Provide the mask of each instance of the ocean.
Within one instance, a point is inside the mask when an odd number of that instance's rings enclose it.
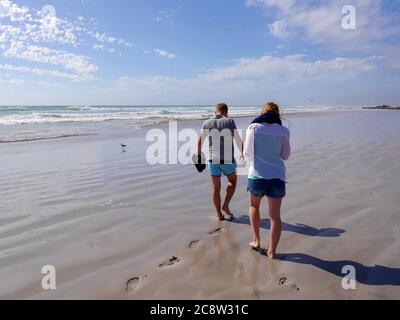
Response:
[[[26,141],[86,135],[114,133],[123,133],[136,130],[142,127],[161,123],[172,120],[195,119],[206,119],[213,115],[215,106],[0,106],[0,143]],[[254,116],[260,113],[261,107],[257,106],[236,106],[230,108],[230,117]],[[331,111],[344,108],[334,107],[301,106],[282,110],[287,114],[297,112],[322,112]],[[360,109],[359,106],[345,109]]]

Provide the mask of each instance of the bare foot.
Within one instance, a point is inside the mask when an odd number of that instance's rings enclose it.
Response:
[[[217,220],[220,221],[224,221],[225,219],[223,214],[222,213],[217,215]]]
[[[225,205],[222,207],[222,211],[224,211],[228,216],[232,216],[233,218],[233,213],[231,211],[229,207],[229,205]]]
[[[274,252],[273,253],[272,249],[268,249],[266,250],[265,251],[265,252],[269,258],[274,260],[276,256]]]
[[[260,247],[260,243],[256,241],[251,241],[253,242],[250,242],[249,246],[254,249],[259,249]]]

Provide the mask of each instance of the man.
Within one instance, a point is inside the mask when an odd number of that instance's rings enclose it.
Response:
[[[206,138],[209,137],[209,152],[208,167],[212,182],[212,192],[213,202],[216,209],[217,217],[220,222],[224,220],[224,212],[228,215],[229,219],[233,219],[233,215],[230,209],[229,205],[235,193],[237,183],[236,164],[234,157],[234,148],[233,141],[234,139],[241,153],[241,158],[243,158],[243,150],[244,148],[242,140],[238,134],[236,125],[234,120],[228,117],[228,106],[223,103],[216,105],[216,111],[214,117],[206,121],[203,125],[198,143],[198,154],[201,155],[202,149]],[[224,174],[228,180],[228,185],[224,203],[221,206],[221,178]]]

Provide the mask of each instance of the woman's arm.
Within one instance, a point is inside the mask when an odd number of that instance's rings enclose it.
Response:
[[[245,146],[244,155],[247,161],[250,162],[254,160],[254,125],[251,125],[247,130],[246,135],[246,139]]]
[[[234,139],[238,148],[239,148],[240,153],[241,157],[245,156],[243,155],[244,151],[244,144],[241,138],[237,129],[235,129],[234,132]]]

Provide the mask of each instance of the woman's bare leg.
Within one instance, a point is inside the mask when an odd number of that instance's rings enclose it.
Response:
[[[282,199],[268,198],[269,206],[269,215],[271,220],[271,224],[270,241],[271,245],[268,251],[268,256],[273,259],[275,258],[276,252],[280,239],[282,231],[281,213]]]
[[[261,222],[260,217],[260,211],[259,209],[262,198],[256,197],[250,195],[250,207],[249,212],[252,229],[254,237],[254,240],[250,244],[251,247],[258,248],[261,246],[260,231]]]

